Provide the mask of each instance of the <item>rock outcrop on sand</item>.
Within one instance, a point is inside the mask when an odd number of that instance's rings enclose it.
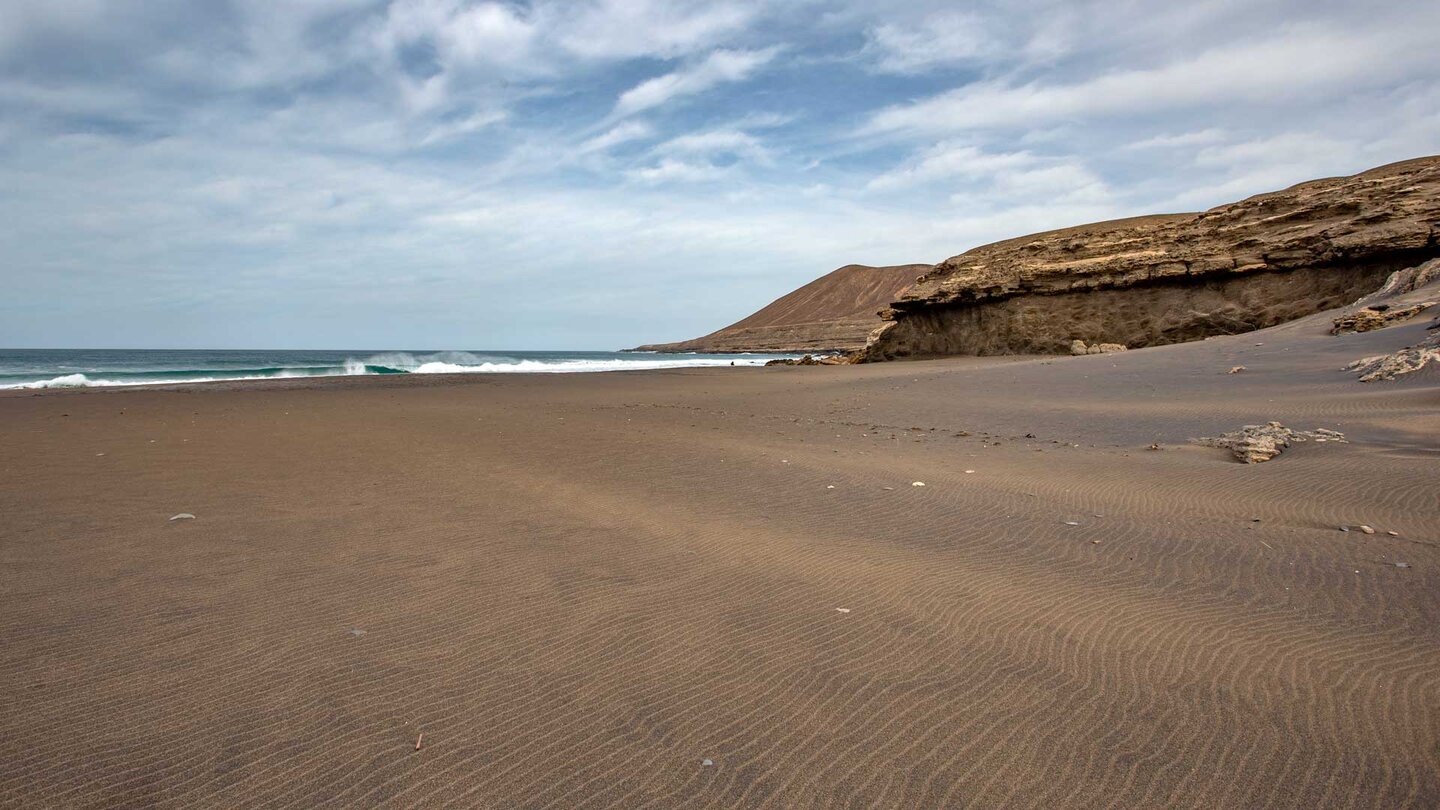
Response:
[[[1223,434],[1219,437],[1195,439],[1196,444],[1230,450],[1237,459],[1245,463],[1260,463],[1270,460],[1292,444],[1308,441],[1346,443],[1344,434],[1331,430],[1297,431],[1287,428],[1280,423],[1272,421],[1264,425],[1246,425],[1238,431]]]
[[[1335,335],[1376,330],[1399,324],[1440,303],[1440,262],[1440,258],[1393,273],[1379,289],[1356,302],[1358,308],[1343,313],[1334,319],[1331,333]],[[1425,290],[1432,283],[1436,289]]]
[[[894,300],[922,273],[930,269],[929,265],[912,264],[886,267],[846,265],[782,297],[742,320],[703,337],[681,342],[640,346],[636,350],[668,352],[851,352],[863,347],[870,332],[881,323],[876,311]]]
[[[1417,315],[1437,302],[1425,302],[1401,307],[1382,304],[1365,307],[1343,315],[1334,319],[1331,334],[1342,334],[1371,331],[1400,323]]]
[[[1087,345],[1085,341],[1076,339],[1071,342],[1069,351],[1071,355],[1104,354],[1127,351],[1127,347],[1122,344],[1108,343],[1096,343]]]
[[[1389,354],[1362,358],[1346,366],[1344,370],[1356,373],[1361,382],[1373,382],[1381,380],[1389,380],[1421,370],[1432,362],[1440,364],[1440,321],[1425,338],[1413,346],[1405,347]]]
[[[1333,320],[1332,335],[1340,335],[1400,327],[1440,303],[1440,260],[1432,260],[1421,265],[1393,273],[1377,291],[1361,299]],[[1440,364],[1440,318],[1436,318],[1425,329],[1424,335],[1419,341],[1387,354],[1362,357],[1341,370],[1354,372],[1362,383],[1389,380],[1419,371],[1433,362]]]
[[[849,356],[836,354],[816,356],[807,354],[797,359],[777,359],[766,362],[765,366],[808,366],[831,365],[845,365],[853,363]]]
[[[1347,304],[1379,288],[1390,274],[1440,256],[1440,157],[1427,157],[1381,167],[1353,176],[1312,181],[1196,214],[1159,215],[1099,223],[1023,237],[976,248],[933,267],[881,314],[886,321],[873,332],[860,356],[863,361],[960,354],[1066,353],[1074,341],[1144,347],[1249,331]]]

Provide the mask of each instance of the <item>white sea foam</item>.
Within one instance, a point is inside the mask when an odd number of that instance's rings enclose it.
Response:
[[[766,359],[723,359],[719,358],[685,359],[671,360],[572,359],[568,360],[522,360],[514,362],[486,362],[475,365],[465,365],[441,362],[426,362],[413,369],[413,373],[430,374],[464,373],[573,373],[731,366],[750,366],[763,365]]]
[[[76,373],[56,377],[51,379],[31,382],[13,384],[0,387],[10,389],[32,389],[78,387],[84,387],[96,384],[90,380],[84,374]]]
[[[636,359],[596,358],[515,359],[476,355],[464,352],[440,352],[418,356],[395,352],[381,354],[363,359],[347,358],[341,366],[323,369],[309,368],[281,369],[267,374],[223,373],[192,377],[159,376],[147,379],[144,375],[120,379],[93,378],[82,373],[66,374],[47,379],[5,384],[0,384],[0,390],[131,386],[164,384],[169,385],[224,381],[241,381],[339,376],[374,375],[373,367],[383,367],[409,373],[432,374],[484,374],[577,373],[710,367],[763,365],[770,356],[724,358],[677,355],[637,354]]]
[[[226,378],[210,377],[171,380],[155,379],[147,380],[143,379],[121,380],[91,379],[84,374],[76,373],[43,380],[0,385],[0,390],[41,389],[62,388],[131,386],[139,385],[170,384],[205,382],[228,380],[271,379],[267,376],[257,376]]]

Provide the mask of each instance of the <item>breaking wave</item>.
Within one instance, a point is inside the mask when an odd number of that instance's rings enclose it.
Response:
[[[0,373],[0,390],[98,387],[343,376],[406,374],[487,374],[578,373],[732,366],[758,366],[775,357],[762,355],[663,355],[651,353],[633,353],[603,357],[565,356],[561,353],[533,353],[555,355],[541,358],[451,351],[430,353],[385,352],[365,357],[349,357],[334,365],[283,365],[247,368],[214,368],[122,370],[89,369],[40,379],[33,372],[17,380],[17,375]]]

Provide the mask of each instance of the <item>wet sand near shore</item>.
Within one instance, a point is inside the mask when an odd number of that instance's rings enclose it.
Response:
[[[1331,338],[1316,317],[1259,333],[1121,354],[1065,358],[976,358],[845,367],[690,370],[579,375],[340,379],[0,395],[0,807],[773,807],[1188,807],[1384,808],[1440,806],[1440,375],[1432,369],[1390,383],[1360,384],[1341,365],[1418,340],[1424,324]],[[1267,464],[1248,465],[1188,441],[1264,421],[1343,431],[1351,443],[1299,444]]]

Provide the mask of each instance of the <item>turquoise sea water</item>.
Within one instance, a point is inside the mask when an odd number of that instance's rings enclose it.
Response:
[[[0,349],[0,389],[86,387],[326,376],[449,373],[529,373],[592,372],[716,366],[755,366],[781,355],[733,354],[667,354],[610,352],[506,351],[144,350],[88,350]]]

